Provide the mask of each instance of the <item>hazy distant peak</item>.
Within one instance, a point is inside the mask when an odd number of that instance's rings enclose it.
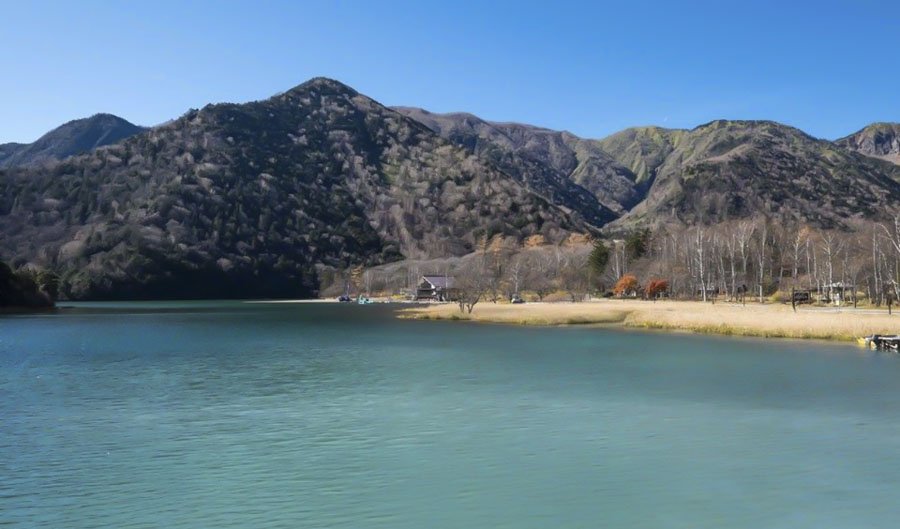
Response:
[[[900,166],[900,123],[880,122],[871,124],[856,132],[834,142],[848,149],[864,155],[888,161]]]
[[[577,136],[565,130],[557,130],[535,125],[514,121],[497,121],[485,119],[468,112],[458,111],[442,113],[432,112],[418,107],[404,106],[393,106],[389,108],[425,124],[430,123],[436,125],[442,122],[444,127],[448,124],[462,123],[467,125],[482,124],[498,128],[515,128],[526,129],[538,132],[542,131],[547,133],[558,134],[567,134],[573,137]]]
[[[86,118],[69,121],[45,134],[32,144],[7,144],[0,147],[0,167],[27,166],[58,160],[74,155],[90,151],[99,147],[115,143],[145,130],[145,128],[135,125],[120,117],[106,113],[98,113]]]

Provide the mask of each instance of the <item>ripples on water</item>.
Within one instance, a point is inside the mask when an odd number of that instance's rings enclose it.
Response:
[[[0,318],[0,526],[64,528],[113,527],[221,528],[332,527],[424,528],[669,527],[892,527],[900,525],[900,424],[895,402],[900,386],[898,358],[835,345],[625,332],[584,328],[544,329],[394,320],[385,307],[187,303],[81,305],[54,315]]]

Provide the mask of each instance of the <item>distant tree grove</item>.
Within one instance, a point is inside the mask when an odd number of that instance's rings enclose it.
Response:
[[[856,221],[849,227],[822,230],[803,223],[777,223],[762,218],[726,222],[711,226],[669,226],[653,230],[641,229],[616,237],[592,238],[576,235],[552,243],[539,236],[520,240],[500,235],[482,239],[473,255],[425,262],[407,261],[372,269],[372,289],[387,293],[409,292],[420,274],[454,274],[465,293],[464,311],[471,311],[475,304],[519,297],[536,301],[579,301],[591,296],[642,298],[654,300],[662,298],[735,301],[790,302],[795,291],[803,291],[812,302],[883,305],[900,298],[900,215],[887,222]]]

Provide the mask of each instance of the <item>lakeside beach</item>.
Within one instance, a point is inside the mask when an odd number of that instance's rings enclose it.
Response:
[[[401,310],[400,318],[431,320],[462,320],[491,323],[550,326],[591,324],[682,331],[711,334],[804,339],[817,339],[849,341],[872,334],[896,333],[900,327],[900,316],[888,314],[886,310],[868,309],[804,307],[794,312],[789,305],[773,304],[757,304],[707,303],[688,301],[597,300],[577,303],[539,303],[511,304],[479,303],[471,314],[462,314],[456,304],[435,304]]]

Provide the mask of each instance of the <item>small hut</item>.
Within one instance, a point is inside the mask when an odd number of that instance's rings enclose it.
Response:
[[[454,285],[455,282],[453,277],[444,275],[438,276],[426,275],[421,278],[416,290],[416,300],[447,301],[455,301],[458,297],[458,292]]]

